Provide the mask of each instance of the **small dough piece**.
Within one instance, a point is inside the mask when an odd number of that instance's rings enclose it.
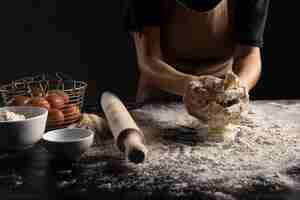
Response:
[[[83,128],[91,130],[94,132],[96,137],[97,143],[100,141],[98,140],[112,138],[112,136],[113,135],[109,134],[109,129],[107,121],[103,118],[95,114],[89,113],[83,113],[82,116],[81,120],[77,123],[70,125],[69,128]]]
[[[96,132],[100,133],[103,136],[101,137],[105,137],[109,135],[110,134],[105,134],[109,131],[109,127],[107,121],[103,118],[95,114],[88,114],[90,120]]]

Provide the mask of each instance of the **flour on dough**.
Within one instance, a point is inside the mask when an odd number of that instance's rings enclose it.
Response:
[[[188,113],[197,118],[201,121],[207,123],[210,128],[217,129],[221,129],[225,128],[228,124],[238,124],[242,115],[246,114],[248,109],[249,100],[249,96],[246,88],[242,86],[242,85],[237,76],[234,73],[230,72],[226,74],[224,79],[212,76],[203,76],[203,78],[196,81],[191,81],[188,87],[184,96],[184,102]]]

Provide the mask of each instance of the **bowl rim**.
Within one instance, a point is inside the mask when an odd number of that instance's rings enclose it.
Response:
[[[91,139],[93,138],[95,133],[91,130],[82,128],[60,128],[62,129],[57,129],[49,131],[43,134],[42,139],[43,140],[46,142],[57,143],[70,143],[79,142]],[[46,138],[46,137],[55,133],[62,132],[66,130],[70,131],[73,130],[77,130],[84,131],[88,133],[90,134],[88,135],[80,138],[65,140],[50,140]]]
[[[34,106],[3,106],[5,107],[0,107],[0,112],[2,109],[13,108],[18,108],[16,109],[20,108],[33,109],[42,111],[42,114],[40,114],[36,116],[28,118],[25,118],[25,120],[21,120],[7,121],[0,121],[0,125],[2,122],[2,124],[7,123],[17,123],[30,121],[35,120],[41,118],[42,118],[46,115],[47,117],[48,113],[48,110],[46,108]]]

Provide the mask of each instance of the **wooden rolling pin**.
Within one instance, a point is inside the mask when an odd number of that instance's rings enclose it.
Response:
[[[101,105],[108,122],[110,128],[115,140],[115,142],[120,151],[124,152],[126,156],[130,161],[135,163],[139,163],[143,162],[146,158],[148,150],[145,145],[145,138],[143,133],[136,124],[128,111],[119,98],[115,95],[109,92],[104,92],[101,97]]]

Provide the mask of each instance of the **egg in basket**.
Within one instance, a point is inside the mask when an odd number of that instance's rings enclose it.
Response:
[[[3,86],[0,89],[5,106],[27,106],[25,105],[41,107],[48,109],[48,115],[46,129],[49,130],[68,127],[70,125],[79,121],[82,115],[81,111],[83,106],[85,93],[87,85],[85,82],[73,80],[72,79],[64,80],[57,72],[55,76],[39,75],[34,77],[24,78]]]

